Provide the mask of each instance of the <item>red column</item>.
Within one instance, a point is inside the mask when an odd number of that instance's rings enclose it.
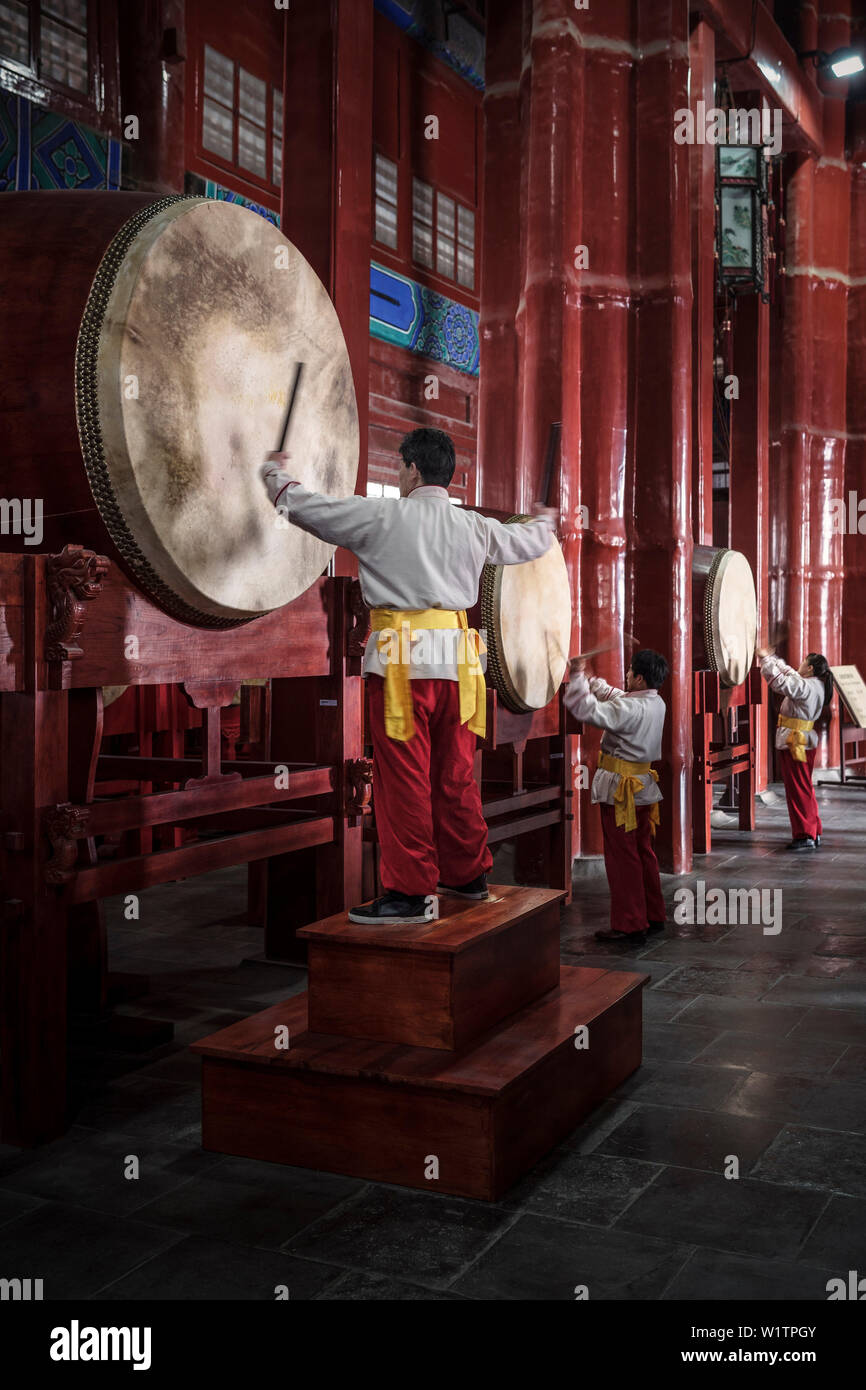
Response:
[[[808,644],[802,651],[823,651],[832,665],[839,663],[841,653],[843,537],[833,532],[833,502],[844,497],[846,434],[846,380],[839,363],[846,361],[847,347],[850,189],[850,173],[846,162],[845,129],[847,83],[834,82],[825,84],[823,119],[824,152],[815,169],[814,231],[811,288],[813,296],[814,365],[810,494],[810,578],[808,612]],[[819,14],[817,46],[829,52],[850,42],[850,21],[844,18],[845,4],[831,6],[824,0],[820,9],[831,14]],[[821,762],[826,762],[829,751],[825,745]]]
[[[581,138],[586,113],[584,101],[585,55],[575,29],[564,22],[572,17],[566,0],[534,0],[529,40],[526,104],[529,113],[524,150],[521,294],[517,317],[518,359],[518,399],[516,481],[518,506],[526,511],[540,495],[544,458],[551,422],[562,421],[560,493],[563,550],[570,577],[573,604],[572,651],[577,653],[584,644],[582,619],[581,528],[575,521],[583,498],[581,414],[581,275],[575,267],[575,244],[586,240],[582,230],[583,180]],[[585,849],[586,800],[575,793],[572,850]],[[587,760],[584,747],[580,747],[579,762]]]
[[[627,481],[634,442],[630,392],[632,328],[637,305],[631,270],[634,123],[632,88],[636,58],[628,6],[597,7],[579,18],[585,42],[591,44],[584,67],[583,125],[580,150],[581,223],[572,240],[586,246],[589,265],[578,273],[580,316],[580,377],[565,377],[580,382],[580,494],[575,499],[584,510],[580,568],[580,645],[590,649],[611,644],[612,650],[599,658],[595,668],[612,682],[622,685],[631,650],[623,651],[622,637],[626,622],[626,541]],[[583,853],[598,854],[603,850],[599,811],[590,807],[588,790],[584,795]],[[601,734],[592,730],[581,740],[582,761],[591,767],[596,763]]]
[[[822,651],[833,665],[841,659],[844,538],[833,527],[834,503],[845,497],[848,382],[839,364],[846,361],[848,321],[850,174],[845,151],[845,83],[824,84],[822,158],[805,158],[789,179],[787,285],[782,351],[782,417],[781,456],[786,492],[787,555],[785,580],[786,616],[791,623],[786,654],[796,664],[810,650]],[[834,3],[833,13],[812,18],[807,31],[808,46],[831,50],[849,42],[850,22]],[[833,760],[834,752],[824,747],[822,761]]]
[[[185,8],[183,0],[156,0],[149,4],[117,5],[118,39],[123,117],[135,115],[139,122],[139,138],[126,143],[124,153],[124,186],[156,193],[178,193],[184,190],[185,162]],[[175,30],[176,51],[171,52],[167,33]]]
[[[488,31],[488,89],[486,97],[485,204],[481,322],[482,354],[479,405],[479,461],[482,503],[504,509],[529,510],[541,494],[545,454],[551,423],[562,422],[560,490],[563,550],[571,578],[574,606],[573,651],[580,643],[580,502],[581,395],[580,276],[575,267],[575,247],[581,240],[582,171],[580,142],[584,119],[584,54],[567,0],[513,0],[492,9]],[[578,848],[580,798],[575,798],[574,853]]]
[[[807,617],[809,486],[811,459],[811,390],[813,375],[813,307],[809,269],[813,262],[812,207],[814,195],[814,160],[807,155],[787,170],[787,257],[784,314],[780,327],[780,370],[777,384],[781,401],[780,442],[780,471],[784,489],[784,508],[778,520],[778,544],[781,563],[779,617],[788,621],[787,654],[791,659],[808,648]]]
[[[480,376],[478,434],[478,505],[506,511],[516,507],[515,470],[516,461],[518,352],[516,323],[521,283],[521,174],[522,120],[521,75],[523,52],[523,0],[498,5],[489,16],[486,39],[486,86],[484,100],[484,196],[483,253],[481,259]]]
[[[294,0],[287,13],[284,82],[283,180],[281,195],[281,224],[284,232],[309,261],[329,291],[338,312],[353,369],[360,428],[359,492],[365,491],[368,426],[369,357],[369,275],[372,204],[373,6],[350,0]]]
[[[670,4],[641,6],[643,33],[633,32],[634,6],[621,2],[578,12],[567,0],[517,1],[491,9],[489,46],[480,420],[485,503],[526,507],[537,496],[549,423],[562,419],[562,501],[564,546],[575,602],[573,649],[615,643],[598,668],[613,680],[623,680],[622,629],[626,626],[673,658],[665,788],[669,803],[663,854],[679,868],[688,863],[691,642],[689,580],[691,544],[690,361],[691,290],[687,152],[673,143],[674,110],[688,101],[688,33],[684,14]],[[583,797],[582,852],[598,852],[597,817]],[[598,736],[586,735],[581,749],[584,760],[593,760]]]
[[[665,652],[672,671],[664,694],[668,706],[660,783],[666,801],[657,843],[662,866],[675,872],[687,871],[691,863],[692,620],[690,595],[692,546],[691,453],[692,313],[688,147],[673,143],[673,112],[688,105],[689,73],[687,8],[667,0],[644,0],[638,8],[639,41],[643,56],[637,69],[635,122],[638,135],[634,226],[640,297],[635,326],[634,395],[634,448],[630,463],[632,507],[627,510],[633,620],[629,625],[643,644]]]
[[[851,203],[848,311],[847,396],[847,418],[848,434],[845,465],[845,499],[852,491],[859,501],[866,498],[866,107],[854,107],[851,133]],[[841,656],[843,664],[856,664],[862,673],[866,673],[866,535],[859,531],[845,535],[843,544],[844,566],[843,619]]]
[[[689,151],[689,168],[691,209],[693,308],[692,483],[693,536],[696,544],[712,545],[713,520],[712,515],[713,408],[715,266],[714,252],[715,230],[715,146],[706,143],[693,145]],[[697,20],[689,38],[690,70],[690,103],[695,116],[698,100],[703,100],[706,110],[715,106],[715,33],[705,20]]]
[[[769,429],[770,357],[769,306],[756,293],[740,296],[736,303],[733,332],[734,368],[739,394],[731,403],[730,535],[732,548],[742,551],[750,561],[756,583],[759,638],[769,634]],[[767,730],[765,720],[758,722],[756,744],[756,790],[763,790],[767,784]]]

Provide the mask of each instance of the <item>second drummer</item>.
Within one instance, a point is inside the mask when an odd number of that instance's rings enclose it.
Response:
[[[797,853],[813,851],[820,846],[823,829],[812,778],[819,740],[814,726],[832,699],[833,679],[826,657],[819,653],[809,653],[796,671],[767,648],[762,647],[756,652],[762,675],[772,689],[783,696],[776,735],[776,746],[785,788],[792,838],[787,848]]]
[[[576,720],[605,730],[592,787],[592,802],[600,805],[605,865],[611,896],[610,928],[594,933],[598,941],[634,946],[645,942],[647,932],[663,930],[666,914],[653,838],[659,818],[658,804],[662,799],[651,764],[660,757],[666,707],[658,692],[668,675],[668,663],[662,655],[648,648],[635,652],[626,677],[626,691],[610,686],[601,678],[587,678],[584,661],[577,657],[572,664],[572,675],[564,700]]]
[[[290,456],[274,453],[261,472],[270,498],[291,523],[329,543],[344,546],[358,557],[362,594],[371,611],[372,629],[364,660],[373,751],[373,786],[383,897],[349,911],[350,920],[360,923],[419,923],[429,921],[437,891],[479,900],[487,897],[486,875],[492,863],[474,768],[476,734],[484,734],[486,696],[476,634],[469,631],[465,611],[475,603],[484,564],[516,564],[538,558],[550,548],[554,515],[544,507],[535,522],[508,525],[451,503],[447,489],[456,465],[451,437],[436,429],[418,428],[400,444],[399,498],[332,498],[310,492],[277,466]]]

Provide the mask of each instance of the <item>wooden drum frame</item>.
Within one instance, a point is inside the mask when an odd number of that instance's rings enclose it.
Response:
[[[190,625],[220,629],[238,626],[296,599],[324,572],[335,548],[275,515],[258,473],[268,452],[279,447],[288,396],[298,362],[305,368],[288,440],[293,476],[306,486],[338,497],[354,494],[360,433],[351,368],[337,313],[311,266],[272,223],[239,205],[194,197],[89,192],[17,194],[4,209],[0,249],[8,264],[25,263],[50,281],[50,294],[21,274],[0,303],[0,333],[15,341],[25,320],[37,346],[36,366],[26,351],[10,366],[6,409],[0,412],[8,443],[5,486],[10,496],[44,499],[44,548],[59,552],[68,543],[88,545],[121,565],[137,587],[171,616]],[[2,549],[22,549],[19,538],[3,537]]]
[[[571,597],[567,568],[558,542],[554,537],[549,550],[537,559],[516,565],[485,565],[481,582],[481,618],[486,633],[488,678],[505,707],[514,713],[529,713],[544,708],[555,698],[568,668],[571,627]],[[508,518],[508,525],[533,521],[533,517],[519,515]]]
[[[732,549],[695,546],[693,554],[692,589],[694,619],[693,648],[695,669],[717,672],[723,685],[729,688],[738,686],[745,681],[754,661],[757,621],[757,600],[751,567],[745,555]]]

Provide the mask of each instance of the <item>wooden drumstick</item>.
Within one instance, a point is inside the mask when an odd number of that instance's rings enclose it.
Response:
[[[569,660],[569,672],[573,671],[576,663],[587,661],[594,656],[615,650],[618,644],[615,640],[608,643],[578,654]],[[623,635],[626,645],[639,646],[638,640],[630,633],[624,631]]]
[[[550,502],[550,494],[554,471],[560,447],[561,431],[561,422],[553,422],[550,427],[544,469],[544,474],[541,497],[541,505],[548,508],[553,505],[557,513],[560,509]]]
[[[771,636],[765,640],[759,639],[756,643],[756,650],[766,650],[771,652],[775,651],[778,645],[786,638],[788,626],[787,622],[781,622],[776,625]]]
[[[292,415],[296,401],[304,365],[303,361],[296,364],[294,379],[280,433],[277,452],[285,452],[286,443]]]
[[[575,661],[585,661],[594,656],[616,649],[618,641],[612,641],[605,644],[581,653],[570,660]],[[630,633],[624,633],[623,635],[627,645],[638,646],[637,639]]]
[[[612,642],[583,652],[571,658],[568,663],[568,671],[570,677],[574,672],[579,662],[584,664],[591,658],[595,656],[615,649],[616,643]]]

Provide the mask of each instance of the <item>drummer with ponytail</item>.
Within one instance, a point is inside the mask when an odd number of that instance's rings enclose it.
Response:
[[[759,648],[757,653],[762,675],[772,689],[783,696],[777,728],[776,743],[786,794],[792,837],[788,849],[797,852],[811,852],[821,845],[822,826],[812,779],[812,773],[819,740],[815,726],[831,702],[833,691],[833,678],[826,658],[820,653],[810,652],[795,671],[767,648]]]

